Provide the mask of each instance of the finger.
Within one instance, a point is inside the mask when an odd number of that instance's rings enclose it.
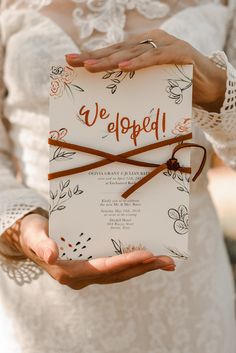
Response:
[[[122,51],[126,49],[131,48],[137,45],[140,41],[144,39],[144,34],[140,35],[142,36],[135,36],[130,38],[125,41],[116,44],[100,49],[88,52],[84,52],[76,54],[69,54],[65,55],[66,60],[68,64],[75,67],[84,65],[84,61],[90,61],[91,64],[95,61],[102,58],[105,58],[119,51]]]
[[[136,251],[134,252],[106,258],[100,258],[92,260],[86,261],[64,261],[60,260],[55,263],[71,278],[71,280],[77,281],[78,279],[83,280],[94,280],[100,277],[106,276],[108,277],[113,274],[127,269],[137,265],[141,263],[147,263],[150,259],[158,261],[159,265],[163,267],[174,263],[170,257],[164,256],[153,257],[152,253],[147,251]]]
[[[89,263],[101,274],[111,274],[119,272],[142,263],[149,261],[149,259],[154,257],[152,253],[147,251],[136,251],[116,256],[108,257],[108,258],[93,260]],[[166,256],[158,256],[154,259],[158,262],[160,266],[168,265],[174,261],[172,259]]]
[[[156,270],[175,271],[175,266],[174,264],[166,266],[160,266],[159,261],[152,263],[144,265],[140,265],[133,267],[135,268],[128,269],[112,276],[109,280],[112,281],[109,283],[114,283],[126,281],[133,278],[143,275],[148,272],[154,271]],[[104,284],[106,283],[105,281]]]
[[[164,46],[152,49],[132,59],[118,64],[119,68],[125,71],[133,71],[152,66],[156,65],[171,64],[193,64],[194,62],[190,55],[186,55],[185,50],[182,51],[174,45],[170,45],[168,46]]]
[[[113,45],[109,46],[105,48],[100,49],[88,52],[83,52],[79,54],[69,54],[65,55],[66,61],[67,61],[69,65],[74,66],[72,67],[82,66],[84,65],[84,61],[89,60],[95,60],[103,58],[113,54],[122,49],[129,47],[132,44],[128,42],[122,42],[124,43],[120,43]]]
[[[118,64],[121,62],[133,59],[137,57],[146,52],[151,48],[147,48],[143,45],[137,45],[130,48],[113,53],[110,55],[100,59],[89,61],[91,60],[85,61],[84,62],[84,66],[88,71],[93,72],[98,72],[112,70],[118,68]]]
[[[162,43],[168,44],[176,38],[163,31],[158,29],[153,31],[148,32],[133,36],[132,36],[125,41],[100,49],[94,51],[78,53],[79,54],[67,54],[65,57],[68,64],[75,67],[79,66],[83,66],[84,61],[90,61],[90,64],[93,64],[95,60],[107,57],[115,53],[138,45],[142,41],[148,38],[153,38],[153,40],[158,42],[158,44]],[[147,48],[147,45],[151,45],[149,44],[142,45]]]
[[[72,284],[69,286],[73,289],[79,290],[89,285],[94,284],[109,284],[122,282],[142,275],[148,272],[156,270],[174,271],[176,267],[174,263],[164,266],[160,265],[160,261],[158,259],[153,261],[146,264],[140,264],[133,267],[109,276],[110,277],[104,276],[102,276],[97,279],[93,282],[85,281],[76,281]]]
[[[25,222],[22,221],[22,225],[21,230],[22,234],[21,239],[21,244],[25,252],[32,252],[37,255],[40,259],[49,264],[51,264],[55,262],[58,256],[58,248],[56,244],[52,239],[48,237],[48,222],[45,217],[41,217],[40,215],[31,215],[27,216],[27,221]],[[31,253],[31,257],[33,254]]]
[[[175,271],[176,266],[173,264],[166,266],[160,266],[159,260],[145,265],[139,265],[116,274],[109,278],[109,283],[113,283],[122,282],[145,274],[145,273],[157,270],[161,270],[170,271],[170,272]],[[101,284],[105,284],[107,282],[101,282]]]

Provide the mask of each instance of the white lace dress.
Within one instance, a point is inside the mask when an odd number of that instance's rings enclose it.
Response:
[[[23,265],[1,263],[0,280],[0,351],[6,353],[225,353],[236,353],[233,280],[217,217],[207,190],[207,172],[213,147],[232,167],[236,168],[236,72],[223,53],[217,52],[212,59],[229,73],[225,100],[220,114],[211,114],[199,109],[194,109],[194,140],[206,146],[208,153],[207,166],[198,181],[192,184],[191,209],[191,231],[190,244],[191,258],[188,262],[178,266],[175,273],[153,272],[120,284],[91,286],[80,291],[75,291],[60,285],[29,262]],[[48,165],[47,141],[49,124],[48,111],[48,72],[50,63],[64,57],[65,53],[78,52],[78,47],[66,32],[52,20],[36,10],[13,9],[3,13],[1,19],[4,58],[2,79],[8,91],[7,95],[2,94],[2,110],[10,125],[8,134],[1,124],[0,132],[0,234],[26,213],[38,207],[47,208],[46,196],[48,189],[47,177]],[[184,9],[185,1],[181,2],[180,10],[168,17],[168,8],[154,0],[109,0],[97,1],[76,0],[78,8],[73,14],[80,31],[81,48],[94,48],[121,40],[125,34],[158,26],[159,17],[163,17],[162,28],[188,41],[204,53],[208,54],[224,48],[227,39],[227,53],[232,63],[236,65],[236,41],[235,0],[226,8],[213,2],[201,1],[202,5]],[[12,154],[17,158],[22,180],[17,182],[11,158]],[[198,165],[200,156],[193,151],[193,165]],[[83,15],[81,11],[82,7],[88,12]],[[30,283],[22,285],[25,280]]]

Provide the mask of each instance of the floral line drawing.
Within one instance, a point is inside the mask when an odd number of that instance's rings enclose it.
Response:
[[[187,207],[184,205],[180,205],[178,208],[178,210],[173,208],[169,209],[168,212],[168,216],[172,219],[174,220],[173,227],[176,233],[182,235],[186,234],[188,232],[189,226],[189,215]]]
[[[88,246],[88,242],[90,242],[92,238],[91,236],[85,236],[84,232],[81,232],[79,235],[77,240],[75,244],[73,244],[67,241],[65,236],[61,236],[59,241],[57,242],[59,243],[60,257],[61,258],[68,260],[72,260],[73,259],[69,256],[68,255],[68,251],[71,252],[72,250],[72,252],[77,254],[78,253],[77,257],[80,258],[83,256],[83,251],[87,250]],[[87,257],[87,261],[88,260],[92,259],[92,255],[91,255]]]
[[[146,247],[141,244],[137,245],[133,245],[129,244],[130,245],[125,245],[119,240],[117,241],[113,239],[111,239],[113,245],[115,250],[115,252],[117,255],[132,252],[138,250],[147,250]]]
[[[180,76],[176,75],[178,76],[178,78],[170,79],[166,80],[168,81],[168,85],[166,88],[166,92],[168,93],[168,97],[174,100],[176,105],[182,103],[183,99],[183,92],[188,89],[192,86],[192,79],[190,78],[185,74],[182,66],[174,65],[177,69]]]
[[[66,159],[72,159],[73,157],[77,152],[69,152],[62,148],[62,147],[58,147],[54,150],[53,155],[49,162],[56,161],[62,161]],[[63,137],[67,135],[68,131],[66,128],[62,128],[58,130],[54,130],[50,131],[50,138],[52,139],[59,140],[63,141]]]
[[[58,189],[54,192],[51,190],[49,191],[49,195],[52,202],[49,207],[49,215],[56,211],[61,211],[65,209],[67,207],[63,204],[66,202],[75,195],[81,195],[84,191],[80,189],[79,185],[76,185],[73,189],[73,190],[69,187],[70,183],[70,180],[66,180],[65,183],[62,179],[59,184],[59,189]]]
[[[184,118],[177,123],[176,122],[174,129],[172,131],[173,134],[179,136],[183,134],[187,134],[191,132],[191,119],[189,118]]]
[[[76,74],[74,68],[67,66],[64,67],[60,66],[52,66],[51,69],[50,75],[51,81],[50,96],[59,97],[61,97],[65,91],[72,96],[72,99],[74,97],[73,92],[74,89],[81,92],[84,92],[84,89],[77,85],[72,83],[73,80]]]
[[[135,71],[128,72],[124,72],[119,70],[120,71],[107,71],[105,75],[101,78],[104,79],[110,79],[111,83],[105,87],[110,90],[113,95],[117,90],[118,86],[127,76],[131,79],[134,77],[135,73]]]
[[[166,176],[169,177],[170,177],[178,184],[177,189],[182,192],[186,192],[188,194],[190,193],[189,190],[190,176],[186,174],[179,171],[168,170],[168,171],[162,173]]]
[[[177,249],[176,248],[174,249],[167,247],[167,249],[169,252],[171,257],[180,259],[185,260],[186,260],[190,257],[189,256],[187,253],[183,252],[181,252]]]

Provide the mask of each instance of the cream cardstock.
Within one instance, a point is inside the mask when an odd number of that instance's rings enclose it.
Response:
[[[104,166],[80,173],[61,177],[50,180],[50,236],[58,243],[61,259],[88,259],[115,255],[138,249],[148,249],[157,255],[164,254],[179,258],[186,259],[188,255],[189,201],[189,188],[190,174],[165,169],[125,199],[121,195],[138,180],[151,172],[154,168],[136,166],[118,162],[113,162]],[[192,93],[192,65],[179,66],[169,65],[150,68],[128,73],[117,70],[102,73],[92,74],[81,68],[72,68],[65,65],[54,65],[51,70],[50,113],[50,135],[51,139],[75,144],[111,153],[115,155],[160,141],[191,133]],[[66,170],[99,161],[105,158],[57,146],[50,146],[50,173]],[[158,164],[165,163],[171,156],[173,149],[178,143],[156,149],[130,157],[135,160]],[[190,167],[190,148],[185,148],[175,153],[181,167]]]

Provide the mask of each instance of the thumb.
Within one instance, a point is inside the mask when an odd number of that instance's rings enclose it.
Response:
[[[49,264],[53,264],[57,260],[58,256],[58,248],[56,243],[52,239],[48,237],[48,220],[44,217],[40,215],[36,214],[31,214],[27,216],[22,220],[21,229],[21,240],[23,249],[27,252],[32,251],[44,262]]]
[[[36,241],[31,239],[29,243],[29,248],[42,260],[46,263],[49,264],[54,264],[58,257],[58,249],[56,244],[52,239],[48,238],[46,234],[41,233],[41,234]]]

